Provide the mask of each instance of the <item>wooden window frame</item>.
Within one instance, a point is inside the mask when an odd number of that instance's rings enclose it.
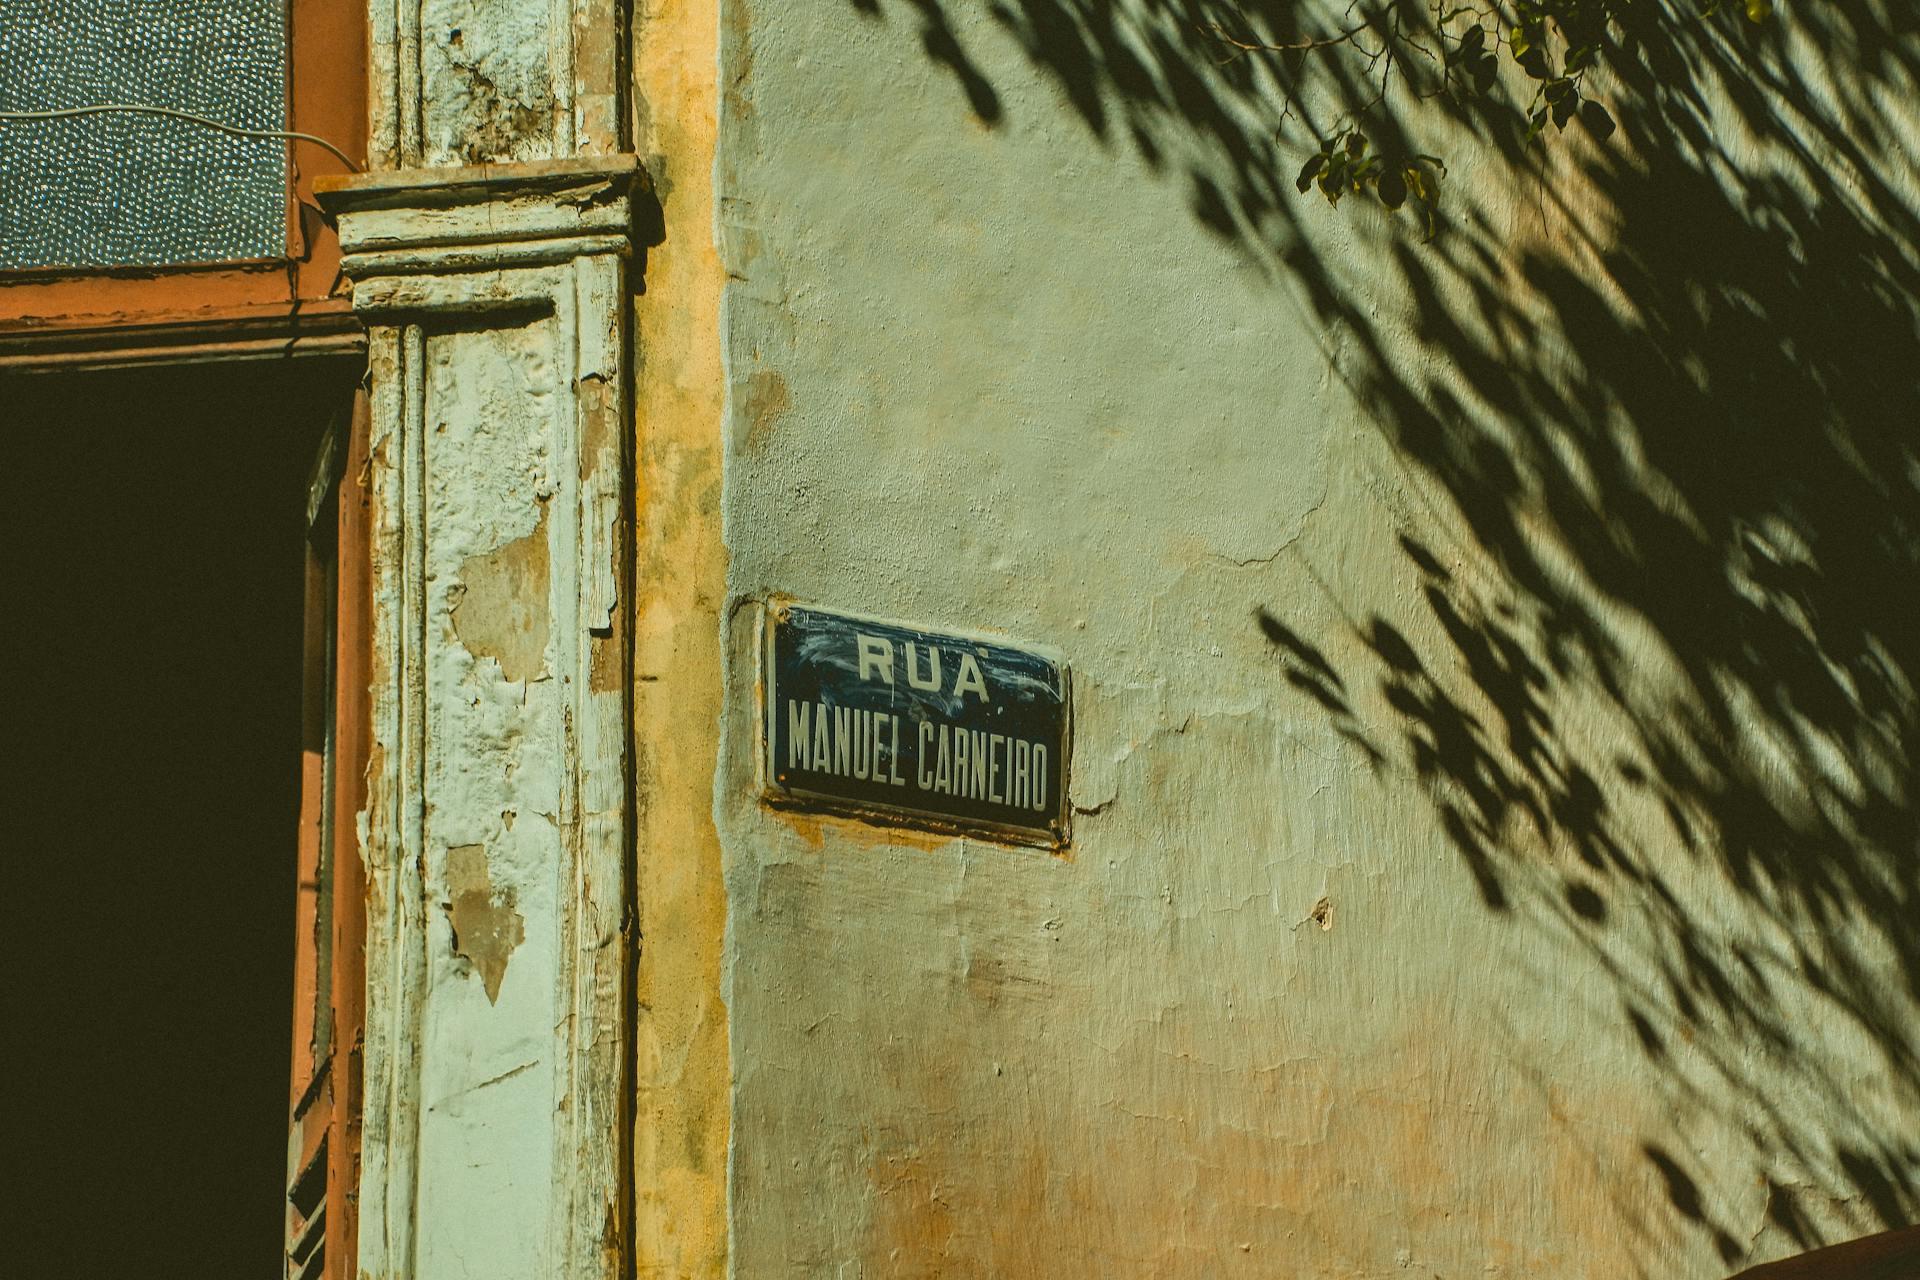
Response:
[[[48,369],[352,352],[365,345],[340,276],[338,238],[321,215],[311,187],[314,179],[345,172],[339,159],[311,143],[289,142],[286,249],[280,258],[153,267],[0,271],[0,368]],[[287,0],[287,129],[325,138],[353,157],[364,159],[367,133],[367,10],[356,0]]]
[[[296,867],[295,958],[285,1224],[285,1280],[348,1280],[356,1274],[365,1007],[366,878],[357,840],[357,816],[366,803],[371,718],[371,565],[367,555],[370,510],[364,485],[369,420],[365,392],[355,392],[350,407],[329,429],[314,470],[308,505],[302,792]]]

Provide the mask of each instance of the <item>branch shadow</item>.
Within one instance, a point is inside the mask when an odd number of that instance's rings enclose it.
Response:
[[[1333,628],[1264,608],[1255,615],[1285,685],[1376,769],[1416,780],[1485,911],[1556,931],[1599,969],[1618,1002],[1618,1030],[1688,1107],[1746,1135],[1741,1176],[1765,1183],[1769,1224],[1800,1249],[1920,1220],[1920,1134],[1886,1122],[1920,1113],[1920,812],[1914,804],[1920,729],[1920,528],[1920,212],[1910,140],[1920,135],[1920,7],[1852,0],[1797,6],[1790,20],[1758,27],[1663,0],[1641,5],[1608,47],[1605,96],[1619,136],[1529,148],[1519,110],[1482,100],[1377,106],[1365,62],[1229,56],[1214,29],[1277,46],[1334,31],[1307,6],[1246,6],[1214,0],[1007,0],[990,11],[1103,146],[1129,146],[1184,191],[1191,215],[1300,294],[1338,344],[1337,373],[1439,512],[1399,540],[1406,576],[1418,585],[1420,626],[1355,608],[1329,587]],[[1439,237],[1297,194],[1299,159],[1352,121],[1380,148],[1474,155],[1472,180],[1450,181]],[[1641,1152],[1682,1233],[1695,1232],[1731,1269],[1748,1254],[1698,1155],[1650,1137]],[[985,124],[1010,109],[964,44],[951,0],[849,0],[876,22],[909,18]],[[1830,1062],[1839,1042],[1879,1077],[1872,1099]],[[1362,244],[1359,257],[1327,248],[1343,235]]]

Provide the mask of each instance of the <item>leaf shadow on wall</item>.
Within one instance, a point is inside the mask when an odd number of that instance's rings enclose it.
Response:
[[[1010,110],[965,42],[1013,37],[1104,146],[1128,146],[1183,190],[1192,215],[1309,303],[1337,372],[1434,510],[1408,517],[1399,542],[1421,625],[1349,603],[1336,581],[1319,604],[1258,611],[1281,678],[1381,773],[1415,781],[1463,868],[1462,888],[1498,918],[1550,930],[1593,964],[1617,999],[1615,1031],[1667,1084],[1672,1105],[1744,1136],[1743,1169],[1710,1168],[1670,1133],[1645,1137],[1645,1173],[1671,1207],[1670,1231],[1737,1267],[1754,1233],[1725,1188],[1765,1184],[1765,1226],[1800,1249],[1920,1220],[1920,1135],[1884,1121],[1920,1111],[1920,693],[1920,504],[1920,200],[1908,174],[1920,77],[1920,9],[1855,0],[1796,6],[1790,20],[1757,27],[1666,2],[1639,7],[1641,26],[1609,49],[1604,95],[1620,131],[1612,142],[1527,147],[1519,111],[1483,100],[1374,108],[1365,63],[1225,58],[1214,25],[1275,45],[1319,35],[1305,8],[1180,0],[1010,0],[982,20],[944,0],[848,0],[875,22],[917,21],[926,55],[955,76],[973,113],[991,126]],[[1473,171],[1449,179],[1439,236],[1295,191],[1301,159],[1351,118],[1382,151],[1475,153]],[[1841,1041],[1856,1067],[1831,1069]]]

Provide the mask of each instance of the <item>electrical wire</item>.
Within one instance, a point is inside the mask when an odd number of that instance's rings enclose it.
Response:
[[[211,128],[232,136],[310,142],[323,148],[341,161],[351,172],[359,173],[360,169],[349,156],[333,143],[315,135],[294,131],[251,129],[233,125],[178,109],[148,104],[120,104],[116,103],[37,111],[23,111],[0,109],[0,120],[49,120],[108,113],[148,114],[177,119]]]

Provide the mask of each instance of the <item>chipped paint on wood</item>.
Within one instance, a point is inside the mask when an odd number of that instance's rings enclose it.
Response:
[[[420,0],[421,109],[425,120],[425,162],[430,165],[475,164],[554,157],[555,117],[563,107],[566,85],[556,85],[548,53],[557,36],[570,41],[571,31],[554,33],[552,5],[506,0]]]
[[[369,873],[367,1103],[361,1268],[370,1274],[602,1277],[617,1271],[626,1250],[623,1187],[628,813],[624,562],[630,554],[622,508],[625,362],[625,232],[627,194],[641,180],[631,161],[605,160],[364,177],[331,188],[357,308],[370,324],[373,431],[368,478],[375,516],[374,750],[363,839]]]
[[[544,667],[549,629],[547,507],[542,503],[534,530],[494,550],[468,557],[461,565],[450,619],[457,637],[476,658],[493,658],[506,681],[523,682],[537,676]]]
[[[622,105],[626,97],[612,35],[624,26],[621,6],[612,0],[371,0],[370,158],[378,168],[446,167],[620,153]]]
[[[497,1004],[500,986],[513,951],[525,940],[525,919],[515,907],[516,895],[511,886],[497,890],[491,880],[485,844],[468,844],[448,850],[446,880],[450,899],[449,914],[455,953],[470,962],[481,979],[490,1004]]]

